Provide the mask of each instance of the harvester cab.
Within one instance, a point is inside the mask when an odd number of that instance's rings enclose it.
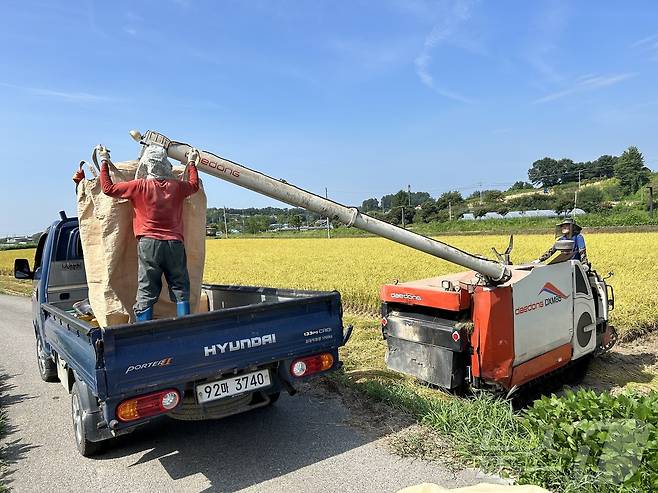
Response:
[[[580,261],[557,257],[550,265],[511,265],[512,237],[504,255],[495,251],[498,261],[476,256],[441,242],[371,217],[355,208],[345,206],[206,151],[201,151],[198,170],[288,204],[306,209],[464,267],[465,272],[415,281],[383,285],[381,289],[382,331],[388,346],[386,358],[388,367],[446,389],[452,389],[466,385],[497,388],[509,392],[549,374],[609,349],[614,342],[614,329],[608,324],[608,312],[615,306],[612,288],[595,272],[585,270]],[[152,131],[143,134],[131,130],[131,136],[142,145],[157,144],[165,148],[170,158],[183,162],[191,147]],[[559,251],[573,250],[573,240],[561,240]]]

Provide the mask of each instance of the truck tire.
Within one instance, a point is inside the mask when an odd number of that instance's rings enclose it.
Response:
[[[93,442],[87,439],[93,431],[88,429],[90,421],[83,418],[86,410],[84,405],[85,399],[82,398],[81,393],[86,391],[83,385],[76,381],[73,386],[71,396],[72,416],[74,436],[77,448],[81,455],[85,457],[90,457],[100,452],[105,442]]]
[[[57,368],[55,363],[49,355],[44,350],[42,341],[40,336],[36,335],[36,352],[38,368],[41,379],[46,382],[55,382],[59,381],[57,374]]]

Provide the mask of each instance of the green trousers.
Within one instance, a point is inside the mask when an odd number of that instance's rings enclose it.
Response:
[[[138,241],[138,286],[136,300],[134,307],[135,313],[142,312],[155,304],[159,297],[162,289],[162,278],[163,274],[168,285],[171,302],[189,301],[190,285],[185,248],[183,242],[178,240],[160,240],[144,237],[140,237]]]

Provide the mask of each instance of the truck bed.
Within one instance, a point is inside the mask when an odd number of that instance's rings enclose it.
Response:
[[[339,292],[321,292],[238,286],[203,285],[210,301],[210,311],[178,318],[154,320],[137,324],[127,324],[103,328],[94,328],[51,303],[42,305],[47,316],[44,325],[47,338],[54,350],[105,405],[106,413],[113,413],[114,406],[124,398],[162,388],[173,387],[189,393],[192,384],[282,361],[271,370],[283,381],[292,380],[286,361],[308,355],[330,351],[334,356],[334,366],[338,365],[338,347],[343,344],[342,312]]]

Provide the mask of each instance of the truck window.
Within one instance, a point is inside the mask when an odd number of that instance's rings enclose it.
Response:
[[[58,240],[56,243],[56,251],[53,260],[56,261],[66,261],[79,260],[83,258],[82,247],[80,237],[79,228],[76,223],[72,223],[63,226],[60,230]]]
[[[39,238],[35,254],[33,270],[36,271],[41,265],[43,252],[48,235],[49,229],[47,229]]]

